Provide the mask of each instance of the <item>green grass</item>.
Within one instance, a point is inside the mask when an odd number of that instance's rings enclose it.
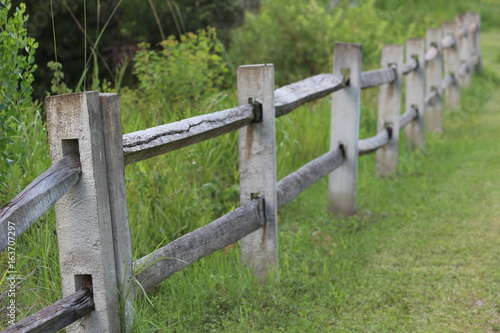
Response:
[[[135,332],[492,332],[500,332],[500,274],[498,267],[500,256],[500,180],[498,176],[500,142],[497,137],[500,124],[499,82],[490,72],[500,66],[499,32],[483,34],[485,74],[475,78],[473,86],[464,93],[462,110],[445,112],[444,135],[427,136],[427,153],[407,153],[402,143],[399,172],[391,178],[375,178],[373,155],[360,159],[357,215],[346,219],[326,210],[326,178],[320,181],[279,212],[279,281],[263,286],[241,265],[238,245],[226,248],[178,273],[136,303]],[[130,216],[135,260],[173,239],[215,219],[238,205],[237,170],[237,137],[233,134],[127,167],[126,174]],[[19,318],[29,315],[61,298],[60,279],[53,211],[51,211],[19,239],[17,269],[26,279],[19,284]],[[328,149],[329,101],[325,99],[298,110],[278,121],[278,173],[280,179]],[[49,164],[46,159],[26,159],[12,171],[11,179],[24,179],[8,184],[1,200],[7,202],[9,193],[16,193]],[[132,97],[123,96],[122,103],[125,132],[136,130],[161,122],[157,113],[139,113]],[[29,134],[40,130],[40,121],[27,122],[25,146],[18,146],[19,151],[31,149],[38,157],[47,151],[46,143]],[[230,95],[217,103],[217,108],[234,106],[234,96]],[[0,327],[7,325],[1,315]],[[364,129],[363,136],[374,134]],[[1,253],[2,265],[7,258]]]
[[[137,303],[137,332],[379,332],[496,332],[500,330],[500,274],[497,268],[500,257],[500,236],[498,219],[500,215],[498,167],[500,163],[498,129],[500,122],[498,88],[498,80],[491,78],[489,73],[474,79],[474,86],[463,94],[464,105],[461,110],[445,114],[445,135],[427,137],[428,148],[425,154],[402,152],[398,174],[389,178],[374,178],[374,156],[361,158],[357,215],[350,218],[339,217],[326,210],[326,180],[321,181],[280,211],[280,261],[279,282],[261,287],[240,264],[238,245],[204,259],[169,279],[152,293],[149,300],[143,299]],[[278,136],[283,143],[278,149],[280,178],[326,149],[328,101],[316,103],[310,110],[301,109],[278,122]],[[490,56],[488,47],[494,47],[495,34],[484,34],[485,56]]]

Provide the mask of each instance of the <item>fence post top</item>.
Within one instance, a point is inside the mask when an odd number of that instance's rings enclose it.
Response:
[[[423,42],[424,40],[424,38],[423,37],[420,37],[416,38],[410,38],[405,41],[409,42]]]
[[[274,67],[274,64],[272,63],[267,63],[263,64],[258,64],[242,65],[237,68],[251,68],[268,67]]]
[[[344,48],[348,49],[349,48],[355,48],[362,49],[362,44],[356,43],[337,42],[336,42],[335,43],[334,45],[335,49],[340,48]]]
[[[404,48],[404,45],[402,44],[383,44],[383,49],[397,49]]]
[[[447,22],[446,22],[442,25],[446,28],[449,28],[456,29],[457,25],[457,21],[449,21]]]
[[[51,100],[55,98],[61,98],[62,96],[67,97],[74,96],[74,97],[78,96],[91,95],[95,94],[99,94],[99,92],[94,90],[93,91],[77,92],[65,94],[48,96],[44,99],[46,103]]]
[[[430,28],[426,29],[426,32],[429,32],[427,33],[432,32],[430,33],[435,32],[440,32],[442,31],[442,27],[437,27],[439,28]]]

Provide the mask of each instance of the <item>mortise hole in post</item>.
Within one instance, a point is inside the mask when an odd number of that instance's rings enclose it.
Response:
[[[259,193],[250,193],[250,197],[252,201],[253,200],[259,199],[260,196],[261,198],[261,194]]]
[[[347,157],[347,152],[348,142],[346,141],[339,141],[338,144],[338,146],[341,152],[344,159]]]
[[[419,108],[417,104],[412,104],[411,107],[414,111],[415,109],[416,115],[415,119],[417,119],[419,116]]]
[[[88,274],[84,275],[75,275],[75,291],[77,291],[84,287],[89,288],[91,291],[92,289],[92,277],[90,274],[86,275]]]
[[[350,72],[351,72],[350,68],[342,68],[341,72],[344,78],[345,85],[348,86],[350,85]]]
[[[438,44],[435,42],[431,42],[430,45],[432,47],[438,48]]]
[[[62,142],[62,150],[63,156],[65,156],[71,153],[79,153],[79,143],[78,139],[63,139]]]
[[[384,124],[384,128],[385,128],[388,134],[389,138],[389,140],[391,140],[393,135],[393,122],[385,122]]]

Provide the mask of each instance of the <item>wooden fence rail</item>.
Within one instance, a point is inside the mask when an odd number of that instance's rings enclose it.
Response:
[[[53,165],[10,202],[0,210],[0,249],[4,250],[56,202],[56,213],[64,299],[7,328],[4,332],[54,332],[69,325],[68,332],[114,332],[130,330],[133,315],[132,303],[136,295],[150,290],[172,275],[204,257],[241,239],[243,263],[252,267],[256,275],[264,282],[268,272],[275,274],[278,268],[277,243],[277,211],[322,178],[329,176],[329,207],[348,215],[355,212],[358,157],[376,152],[376,171],[378,175],[390,175],[397,170],[400,131],[405,129],[410,148],[425,150],[425,131],[441,132],[443,95],[448,108],[456,108],[460,102],[460,87],[470,84],[471,75],[481,68],[480,19],[478,13],[469,13],[444,24],[443,28],[427,30],[425,38],[409,39],[405,45],[384,45],[380,69],[362,72],[361,44],[336,43],[333,74],[319,74],[274,90],[274,65],[240,66],[238,73],[238,93],[241,106],[122,135],[118,95],[89,92],[47,98],[47,113]],[[124,176],[124,166],[225,134],[239,129],[240,207],[212,222],[179,238],[133,263],[132,258]],[[276,181],[275,119],[287,114],[306,103],[332,94],[330,150],[279,181]],[[361,90],[379,86],[378,133],[371,138],[359,139]],[[402,86],[406,82],[406,104],[402,106]],[[118,302],[123,302],[125,311],[118,313]],[[140,286],[132,284],[134,277]]]
[[[0,211],[0,224],[2,232],[0,232],[0,252],[8,247],[10,243],[30,227],[34,221],[44,214],[79,180],[81,172],[79,156],[75,154],[69,154],[59,161],[38,177],[18,195],[7,204]],[[10,227],[14,225],[15,229]]]

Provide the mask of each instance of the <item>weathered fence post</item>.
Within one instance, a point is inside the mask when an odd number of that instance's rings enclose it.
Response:
[[[94,293],[95,311],[68,327],[68,332],[120,332],[120,325],[118,303],[119,299],[115,263],[107,173],[106,168],[106,156],[100,100],[98,91],[50,97],[46,100],[51,157],[54,162],[59,160],[65,155],[72,152],[79,152],[82,171],[81,179],[56,205],[56,213],[63,291],[64,297],[72,294],[84,286],[90,286]]]
[[[472,78],[473,70],[473,65],[471,60],[472,50],[469,28],[468,27],[468,20],[466,15],[459,15],[456,17],[457,25],[457,30],[458,48],[460,63],[459,71],[460,83],[461,86],[470,86]]]
[[[458,71],[460,63],[459,58],[456,33],[457,29],[457,23],[454,21],[444,23],[443,30],[444,36],[452,36],[454,39],[454,44],[449,47],[443,48],[444,70],[445,78],[450,77],[452,78],[453,82],[445,88],[445,104],[448,108],[453,109],[457,109],[460,105],[460,90],[458,82]]]
[[[404,45],[384,45],[382,51],[381,64],[382,68],[387,67],[393,67],[396,73],[396,80],[387,84],[381,85],[379,89],[378,112],[378,120],[377,131],[379,132],[388,127],[390,128],[390,140],[387,145],[377,150],[376,155],[376,174],[380,176],[390,175],[396,172],[398,162],[399,148],[399,139],[400,127],[399,123],[401,111],[402,95],[402,71],[404,55]]]
[[[481,70],[482,66],[481,42],[481,21],[480,14],[476,12],[470,12],[465,15],[467,15],[468,27],[471,34],[471,44],[474,58],[473,63],[476,70]]]
[[[425,94],[426,98],[425,103],[425,116],[426,128],[432,133],[442,133],[442,94],[441,90],[442,78],[442,50],[440,46],[442,38],[442,31],[441,27],[436,29],[428,29],[426,32],[426,48],[428,50],[434,47],[438,50],[434,58],[430,60],[425,60]],[[427,98],[434,95],[432,98]]]
[[[100,99],[103,123],[103,132],[106,154],[105,153],[111,216],[111,220],[114,249],[116,275],[120,301],[120,314],[122,327],[122,331],[130,331],[132,327],[134,314],[133,301],[135,294],[133,287],[133,263],[130,228],[128,217],[128,208],[127,204],[124,169],[123,138],[119,99],[117,94],[100,94]]]
[[[240,203],[244,205],[261,194],[265,200],[265,216],[266,222],[263,227],[242,239],[242,259],[243,263],[253,268],[255,275],[265,284],[267,273],[271,272],[271,278],[277,278],[278,259],[276,169],[275,118],[274,89],[274,67],[271,63],[262,65],[256,65],[240,66],[238,70],[238,95],[239,105],[245,105],[255,102],[256,122],[243,128],[239,132]]]
[[[345,88],[334,93],[332,99],[331,126],[330,146],[332,151],[340,147],[344,151],[345,159],[343,165],[332,172],[329,178],[329,209],[339,211],[346,215],[352,215],[355,211],[358,163],[358,148],[360,113],[361,78],[362,66],[362,46],[359,44],[335,43],[334,54],[334,73],[339,74],[343,74],[347,83]]]
[[[416,38],[412,39],[408,39],[406,45],[406,62],[413,58],[418,61],[418,66],[415,70],[408,73],[406,80],[406,89],[405,110],[409,110],[413,108],[418,110],[418,117],[410,122],[406,128],[406,132],[409,149],[419,148],[421,151],[425,151],[425,117],[424,110],[425,88],[424,72],[425,60],[425,43],[423,38]]]

